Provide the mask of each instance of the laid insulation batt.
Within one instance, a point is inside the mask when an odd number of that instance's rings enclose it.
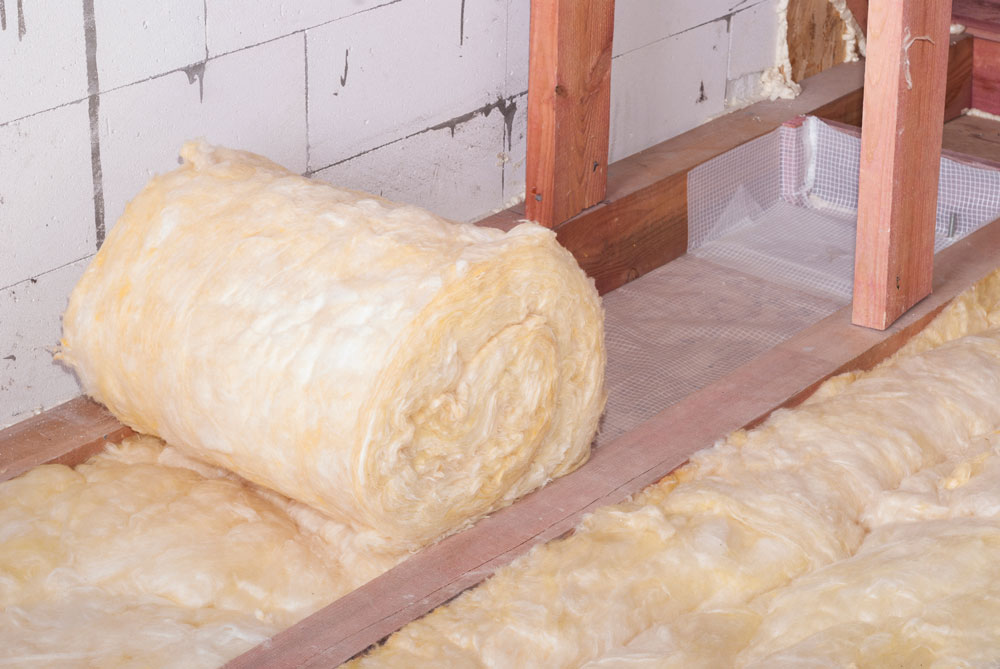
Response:
[[[188,142],[180,169],[157,177],[131,202],[74,290],[65,316],[60,358],[74,368],[85,391],[137,432],[159,436],[176,448],[321,511],[358,532],[354,540],[387,548],[416,549],[584,463],[604,404],[603,313],[594,286],[549,230],[527,223],[506,232],[443,220],[424,210],[312,181],[251,153]]]
[[[153,437],[134,437],[75,468],[47,464],[0,485],[0,667],[56,667],[213,669],[386,570],[405,556],[351,551],[350,531],[305,506],[246,483],[231,473],[193,461]]]
[[[599,510],[584,519],[572,536],[534,549],[481,585],[406,627],[356,662],[355,667],[886,667],[995,667],[1000,659],[1000,353],[1000,273],[995,273],[957,299],[898,354],[870,372],[835,376],[798,408],[778,411],[753,431],[740,431],[692,457],[690,464],[626,502]]]

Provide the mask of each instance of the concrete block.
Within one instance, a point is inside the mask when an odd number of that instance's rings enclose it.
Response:
[[[732,17],[730,27],[730,48],[728,78],[737,79],[748,74],[760,73],[775,65],[778,36],[777,0],[766,0],[748,9],[735,13]]]
[[[727,16],[738,9],[755,4],[747,0],[699,0],[695,2],[666,2],[662,0],[626,0],[615,3],[615,29],[613,47],[613,55],[621,55]]]
[[[505,96],[509,97],[526,92],[528,88],[529,58],[529,45],[530,3],[523,0],[508,0],[506,39],[506,69]]]
[[[0,237],[0,287],[20,282],[92,254],[96,249],[90,149],[88,105],[83,101],[47,111],[0,126]]]
[[[210,142],[260,153],[296,172],[304,172],[306,167],[305,98],[305,71],[303,35],[299,34],[210,60],[202,69],[173,73],[129,86],[101,95],[101,143],[106,219],[108,230],[123,211],[126,203],[137,194],[151,176],[171,170],[178,165],[178,150],[185,140],[202,137]]]
[[[613,58],[612,65],[611,138],[611,161],[618,160],[692,128],[725,111],[726,76],[728,60],[727,20],[722,19]]]
[[[439,124],[499,99],[504,89],[506,0],[485,0],[473,3],[456,0],[429,0],[418,2],[402,1],[307,31],[309,70],[309,116],[310,170],[317,170]]]
[[[371,151],[315,173],[313,177],[335,185],[363,190],[397,201],[419,205],[451,220],[467,221],[477,219],[501,205],[503,196],[502,183],[503,175],[502,154],[505,119],[499,111],[494,109],[488,114],[477,114],[453,127],[428,130]]]
[[[161,74],[205,60],[205,33],[204,0],[131,0],[127,3],[116,0],[94,0],[94,8],[97,44],[97,65],[100,90],[105,91]]]
[[[272,0],[205,0],[207,11],[207,22],[206,27],[209,56],[215,56],[267,41],[392,3],[399,0],[340,0],[336,3],[325,0],[299,0],[295,2],[276,2]]]
[[[0,124],[83,98],[88,94],[82,4],[77,0],[52,0],[45,2],[29,2],[7,1],[6,6],[6,28],[0,32]]]
[[[21,421],[42,410],[51,408],[80,394],[81,390],[72,372],[54,362],[51,356],[61,337],[61,316],[67,304],[69,295],[90,259],[84,259],[27,281],[0,290],[0,394],[0,428]]]

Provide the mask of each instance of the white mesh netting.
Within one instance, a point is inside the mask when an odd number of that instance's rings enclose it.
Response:
[[[785,126],[697,167],[688,176],[689,254],[605,296],[609,402],[597,444],[606,443],[696,390],[719,379],[851,301],[860,138],[809,117],[798,127]],[[1000,171],[941,159],[935,250],[941,249],[1000,216]]]

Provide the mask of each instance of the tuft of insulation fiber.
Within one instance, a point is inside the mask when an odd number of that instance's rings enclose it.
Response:
[[[415,549],[480,517],[585,462],[605,402],[603,313],[595,288],[550,230],[525,223],[508,232],[445,221],[424,210],[309,180],[253,154],[188,142],[180,169],[154,178],[127,208],[74,290],[65,316],[60,358],[75,369],[85,391],[137,432],[155,435],[184,452],[310,506],[359,531],[373,533],[387,546]]]
[[[407,626],[354,663],[353,667],[632,667],[947,667],[996,665],[1000,643],[1000,370],[1000,272],[996,272],[953,301],[936,320],[893,357],[870,372],[853,372],[832,378],[798,408],[777,411],[756,430],[736,432],[692,457],[689,464],[624,503],[602,508],[585,518],[571,537],[537,547],[476,588]]]
[[[0,667],[210,669],[263,641],[384,570],[399,558],[352,550],[349,537],[330,521],[273,493],[255,489],[237,477],[185,458],[153,437],[137,435],[72,469],[63,465],[44,465],[0,485]]]

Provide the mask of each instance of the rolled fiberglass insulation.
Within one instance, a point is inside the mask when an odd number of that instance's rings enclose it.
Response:
[[[129,206],[74,290],[66,313],[60,357],[75,369],[85,390],[136,431],[157,435],[178,448],[399,545],[420,546],[584,463],[604,404],[603,313],[595,288],[550,230],[525,223],[508,232],[445,221],[423,210],[302,178],[259,156],[190,142],[182,148],[183,166],[153,179]]]

